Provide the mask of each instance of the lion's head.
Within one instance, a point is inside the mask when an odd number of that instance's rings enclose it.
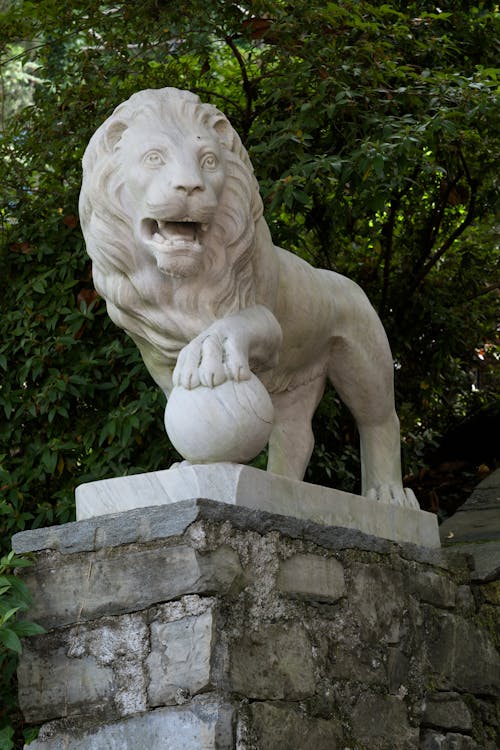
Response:
[[[169,308],[180,307],[187,313],[217,318],[219,311],[231,312],[254,302],[252,258],[256,224],[262,216],[262,204],[249,158],[238,136],[225,116],[212,105],[204,104],[192,93],[171,88],[141,91],[119,106],[91,138],[83,159],[83,180],[80,201],[80,216],[88,252],[93,261],[95,286],[106,299],[113,320],[132,334],[154,343],[157,348],[169,349],[172,339],[179,338],[178,323],[170,325]]]

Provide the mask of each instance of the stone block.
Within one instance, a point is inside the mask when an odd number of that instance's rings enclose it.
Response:
[[[193,498],[168,505],[160,505],[98,516],[69,524],[20,532],[12,537],[12,547],[17,553],[53,551],[66,555],[82,552],[98,551],[130,544],[145,544],[181,535],[197,522],[229,523],[237,529],[262,533],[274,531],[291,538],[310,541],[328,550],[360,549],[389,555],[393,549],[392,542],[351,527],[341,526],[331,526],[305,519],[199,498]],[[458,560],[466,560],[463,554],[455,554],[437,547],[422,547],[415,544],[400,542],[400,552],[406,559],[437,566],[446,570],[457,570]]]
[[[417,596],[420,600],[441,608],[454,608],[456,603],[457,587],[450,579],[431,570],[420,570],[413,573],[409,581],[409,588],[411,592]]]
[[[402,610],[405,606],[405,587],[401,573],[388,567],[362,564],[352,564],[351,569],[351,583],[348,590],[349,605],[359,621],[362,640],[366,642],[377,642],[382,640],[388,643],[398,642]]]
[[[27,530],[13,535],[12,546],[17,553],[54,550],[69,554],[93,551],[100,549],[139,543],[147,543],[183,534],[190,525],[197,520],[200,514],[200,508],[218,504],[205,501],[187,500],[168,507],[167,513],[165,506],[142,508],[98,517],[57,526]]]
[[[444,521],[440,528],[440,535],[444,545],[448,545],[473,557],[475,566],[474,579],[484,581],[498,579],[500,571],[500,468],[493,472],[477,486],[471,496],[459,509],[454,515]]]
[[[354,680],[365,685],[374,685],[385,686],[387,683],[387,671],[385,665],[379,660],[371,656],[370,652],[358,648],[354,651],[349,650],[349,644],[343,643],[337,650],[332,660],[332,673],[335,680],[351,681]]]
[[[339,561],[332,557],[327,558],[309,554],[297,554],[280,563],[277,581],[277,588],[282,592],[306,600],[333,603],[345,595],[345,584],[343,566]]]
[[[468,542],[500,540],[500,469],[497,469],[482,481],[475,489],[472,494],[454,515],[444,521],[440,528],[440,532],[443,542]]]
[[[472,719],[471,714],[467,706],[457,694],[439,694],[439,693],[427,699],[423,717],[423,724],[430,727],[442,729],[454,732],[470,732],[472,728]]]
[[[217,702],[203,702],[181,707],[157,709],[157,710],[93,729],[80,730],[76,727],[72,730],[64,730],[53,738],[44,735],[43,730],[40,738],[29,745],[29,750],[119,750],[234,750],[232,722],[232,709],[227,705]]]
[[[214,626],[212,610],[208,610],[202,614],[184,617],[170,622],[154,621],[151,625],[151,651],[147,661],[147,668],[149,676],[148,697],[151,705],[156,706],[185,701],[191,696],[208,689],[210,685],[212,648],[214,637]]]
[[[79,660],[70,660],[63,649],[58,649],[45,656],[28,648],[24,652],[23,662],[19,669],[19,702],[27,722],[38,722],[73,715],[99,708],[113,699],[113,669],[98,664],[94,658],[88,655]]]
[[[500,667],[488,626],[499,594],[494,583],[484,583],[472,593],[465,565],[458,570],[435,550],[395,544],[362,533],[208,500],[190,500],[175,506],[154,507],[72,523],[66,540],[62,529],[27,532],[29,545],[37,550],[34,568],[26,570],[38,608],[52,632],[27,640],[19,671],[22,706],[29,722],[49,721],[30,750],[165,750],[288,750],[355,750],[420,750],[419,731],[426,750],[492,750],[498,719],[494,706],[500,686]],[[433,685],[436,692],[428,696],[424,717],[423,685]]]
[[[420,750],[482,750],[471,737],[465,735],[454,733],[450,733],[444,734],[430,730],[427,730],[424,734],[420,746]]]
[[[410,661],[407,655],[399,648],[395,647],[391,647],[388,651],[387,663],[387,667],[389,690],[391,694],[401,694],[407,684],[410,666]]]
[[[461,617],[447,614],[433,619],[428,625],[428,658],[435,675],[436,686],[440,689],[475,693],[479,695],[498,695],[500,688],[500,657],[486,631]]]
[[[233,691],[251,699],[264,700],[300,700],[314,693],[316,688],[311,644],[304,628],[298,624],[287,625],[283,624],[262,625],[258,631],[248,632],[231,646],[230,669],[230,684]]]
[[[259,750],[324,750],[343,750],[345,745],[342,741],[342,729],[340,721],[335,719],[309,718],[296,707],[281,703],[264,703],[256,702],[250,706],[251,725]]]
[[[414,750],[418,745],[418,729],[409,725],[405,703],[397,697],[372,693],[361,695],[351,712],[351,724],[354,735],[359,743],[372,750]]]
[[[471,576],[472,580],[479,581],[491,581],[499,578],[500,574],[500,540],[492,541],[478,541],[463,543],[454,543],[443,550],[446,551],[451,549],[461,554],[472,557],[473,569]]]
[[[146,710],[146,694],[143,665],[148,646],[148,630],[140,614],[115,618],[107,618],[88,626],[82,625],[26,640],[18,669],[19,697],[20,705],[27,721],[36,722],[91,713],[114,717]]]
[[[24,578],[33,595],[33,606],[30,610],[29,617],[47,628],[85,621],[101,616],[137,611],[157,603],[170,600],[186,594],[219,592],[226,593],[241,578],[242,570],[237,553],[228,547],[221,547],[212,553],[202,555],[187,545],[168,547],[159,545],[152,548],[121,547],[93,556],[63,556],[50,552],[44,560],[40,558],[35,569],[27,569]]]
[[[500,579],[495,581],[482,585],[480,590],[482,594],[486,601],[496,606],[500,606]]]

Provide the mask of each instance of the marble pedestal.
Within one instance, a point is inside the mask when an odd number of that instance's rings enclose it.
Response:
[[[172,469],[93,482],[79,486],[76,491],[77,520],[81,520],[111,513],[115,513],[142,507],[165,505],[196,498],[202,498],[314,522],[323,525],[355,530],[391,541],[409,543],[432,548],[440,547],[437,517],[431,513],[374,502],[358,495],[295,480],[239,464],[219,463],[215,464],[185,466]]]

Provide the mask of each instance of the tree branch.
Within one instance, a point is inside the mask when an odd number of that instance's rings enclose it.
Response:
[[[389,289],[391,265],[393,253],[393,245],[395,220],[403,198],[410,190],[420,171],[421,167],[417,164],[412,173],[405,187],[398,192],[390,203],[390,208],[388,216],[382,228],[381,233],[384,239],[385,251],[381,260],[383,264],[383,283],[381,295],[380,310],[380,314],[383,315],[386,309],[389,293]]]
[[[434,216],[430,230],[429,241],[429,246],[431,250],[434,247],[444,216],[446,206],[452,192],[456,187],[458,183],[463,176],[463,172],[459,172],[456,178],[446,184],[446,187]]]
[[[465,230],[472,222],[475,214],[477,182],[471,176],[464,158],[461,152],[459,152],[460,159],[464,170],[465,177],[470,189],[469,203],[466,215],[463,220],[442,244],[438,250],[428,258],[427,262],[423,263],[419,272],[417,273],[412,286],[412,293],[415,291],[432,269],[444,255],[454,242]],[[458,179],[452,183],[452,187],[457,185]],[[444,209],[445,203],[443,203],[442,213],[444,214]]]
[[[453,243],[465,230],[471,223],[474,217],[475,205],[475,192],[471,192],[468,210],[464,219],[461,223],[451,234],[440,247],[438,251],[432,255],[422,268],[415,281],[414,288],[417,288],[423,280],[443,256]]]
[[[382,234],[384,238],[384,242],[385,248],[383,256],[383,281],[380,306],[380,315],[384,314],[387,304],[390,276],[391,263],[393,252],[393,238],[396,215],[401,202],[401,193],[390,203],[389,215],[382,229]]]
[[[233,53],[239,65],[241,71],[242,77],[243,88],[246,98],[245,117],[243,129],[243,141],[248,135],[253,119],[252,107],[253,101],[253,87],[251,82],[250,82],[246,68],[245,62],[232,37],[226,35],[225,40]]]
[[[479,291],[473,295],[468,296],[464,298],[463,303],[467,303],[486,295],[492,292],[500,289],[500,282],[495,284],[491,284],[486,286],[480,291]]]

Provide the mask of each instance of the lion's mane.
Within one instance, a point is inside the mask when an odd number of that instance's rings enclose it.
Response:
[[[93,262],[93,276],[96,289],[112,308],[114,321],[135,337],[147,341],[167,356],[171,356],[174,341],[182,339],[178,315],[173,316],[170,327],[168,306],[173,304],[186,315],[211,320],[255,303],[253,256],[257,221],[261,219],[263,209],[258,187],[248,155],[237,134],[223,114],[213,106],[202,102],[193,93],[172,88],[137,92],[116,109],[91,138],[83,158],[83,178],[80,199],[80,217],[88,252]],[[115,148],[125,130],[144,116],[164,127],[171,122],[176,128],[197,122],[213,132],[223,147],[226,166],[226,181],[214,221],[208,235],[201,274],[205,283],[192,285],[188,281],[163,279],[163,283],[176,284],[175,297],[166,296],[161,317],[153,315],[148,309],[147,290],[142,290],[133,280],[141,263],[142,250],[134,242],[133,217],[128,215],[123,196],[124,183],[119,167],[123,155]]]

